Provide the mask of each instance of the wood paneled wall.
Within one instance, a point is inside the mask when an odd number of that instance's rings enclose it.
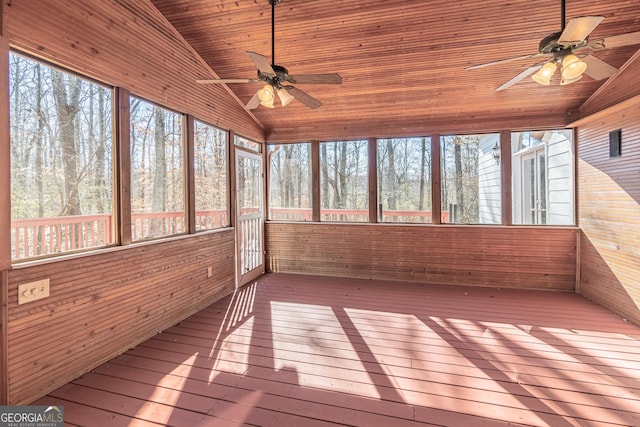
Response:
[[[588,116],[603,110],[606,108],[613,107],[624,102],[632,96],[640,94],[640,49],[621,67],[619,73],[604,82],[604,83],[580,108],[580,114],[583,116]]]
[[[578,150],[577,178],[578,182],[578,224],[582,230],[581,249],[581,268],[579,292],[640,325],[640,98],[636,103],[622,110],[616,107],[610,113],[604,112],[581,124],[577,130]],[[622,130],[622,157],[609,158],[609,131]]]
[[[9,404],[27,404],[181,320],[233,291],[234,287],[234,231],[229,229],[186,237],[110,250],[105,252],[18,268],[9,271],[9,319],[8,330],[9,352]],[[22,305],[17,305],[17,285],[46,278],[50,279],[50,297]],[[207,278],[207,267],[213,267],[213,277]]]
[[[224,230],[80,255],[64,256],[17,267],[10,266],[9,239],[0,239],[0,269],[2,338],[3,357],[0,362],[1,384],[9,388],[0,390],[1,403],[26,404],[227,294],[234,287],[234,230]],[[197,85],[195,79],[211,77],[211,70],[148,0],[129,2],[103,2],[99,0],[42,1],[16,0],[2,3],[3,33],[0,39],[6,69],[6,51],[9,46],[115,87],[118,92],[131,93],[224,129],[229,129],[258,141],[264,140],[264,130],[231,92],[219,85]],[[48,277],[51,282],[51,297],[42,300],[17,306],[17,285]],[[0,238],[8,234],[10,221],[8,178],[0,181]],[[0,177],[9,175],[9,149],[8,126],[0,126]],[[0,116],[8,123],[8,108],[0,106]],[[207,267],[214,267],[214,277],[207,278]],[[0,88],[6,93],[6,71]]]
[[[126,87],[131,93],[183,113],[188,113],[211,124],[264,142],[264,130],[231,92],[222,85],[198,85],[195,80],[212,77],[211,70],[149,0],[122,2],[107,2],[100,0],[67,1],[49,0],[14,0],[5,7],[5,33],[13,46],[113,86]]]
[[[267,267],[270,271],[366,278],[446,284],[574,291],[576,283],[577,228],[548,227],[454,226],[425,226],[378,224],[271,223],[266,224],[267,242]]]

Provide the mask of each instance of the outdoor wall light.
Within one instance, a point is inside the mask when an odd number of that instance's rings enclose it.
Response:
[[[498,143],[496,142],[495,146],[492,148],[492,152],[494,160],[498,163],[500,162],[500,147]]]

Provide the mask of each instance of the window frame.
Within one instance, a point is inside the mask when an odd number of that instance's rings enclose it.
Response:
[[[229,131],[223,129],[199,119],[188,117],[189,123],[192,123],[191,129],[193,130],[192,135],[187,135],[186,141],[189,149],[193,148],[193,154],[192,159],[188,162],[189,168],[189,172],[193,172],[194,180],[192,186],[192,191],[187,192],[193,199],[193,205],[188,199],[187,204],[193,211],[194,223],[193,232],[198,233],[227,228],[231,226],[231,205],[230,201],[231,189],[230,173],[231,175],[230,158],[230,152],[231,148]],[[225,216],[226,220],[224,224],[210,228],[204,228],[198,229],[197,224],[197,218],[198,208],[196,204],[198,188],[195,178],[196,170],[195,171],[196,153],[195,149],[196,141],[196,131],[197,123],[210,127],[221,133],[224,133],[225,137],[224,147],[225,151],[225,163],[224,167],[225,175]],[[187,216],[191,216],[190,211]]]
[[[138,239],[134,239],[134,215],[135,215],[132,201],[133,191],[133,181],[131,151],[132,147],[131,140],[132,126],[131,128],[132,119],[131,114],[129,116],[129,161],[127,166],[129,173],[129,196],[131,235],[131,243],[139,243],[191,234],[189,225],[190,193],[188,183],[188,172],[190,169],[187,151],[190,149],[188,145],[189,138],[186,137],[186,129],[188,129],[188,116],[175,110],[140,96],[133,93],[129,93],[129,113],[131,112],[131,100],[135,98],[152,106],[177,115],[180,119],[180,131],[178,132],[182,156],[181,160],[182,198],[182,231],[177,233],[155,235]],[[149,213],[154,214],[157,212],[150,212]]]
[[[21,257],[14,257],[15,253],[11,247],[9,255],[11,265],[18,265],[22,263],[50,259],[58,257],[96,251],[121,245],[120,234],[117,227],[120,221],[118,199],[119,195],[118,186],[118,169],[117,104],[117,88],[113,86],[81,73],[18,49],[11,47],[7,53],[7,62],[9,66],[11,56],[17,56],[53,70],[78,79],[85,83],[105,89],[110,97],[109,117],[111,123],[108,127],[110,134],[110,163],[111,182],[109,186],[111,194],[110,207],[108,226],[110,232],[104,234],[105,240],[109,235],[109,242],[101,245],[75,248],[60,251]],[[10,148],[12,139],[10,134],[11,122],[11,98],[7,92],[8,100],[9,126],[8,135]],[[14,233],[12,210],[9,206],[9,218],[10,226],[9,235],[12,242],[15,240],[11,237]],[[87,225],[79,225],[84,230],[79,233],[83,240],[85,235],[94,233],[87,233]],[[8,154],[9,174],[13,164],[10,153]],[[10,90],[11,82],[8,72],[7,77],[8,90]],[[8,190],[10,201],[12,191],[11,186]],[[83,214],[82,216],[92,216]],[[51,217],[42,217],[46,219]]]

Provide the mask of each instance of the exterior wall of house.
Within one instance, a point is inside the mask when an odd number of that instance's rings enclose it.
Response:
[[[577,127],[578,157],[577,171],[578,191],[578,224],[582,230],[580,246],[580,272],[579,293],[613,310],[640,326],[640,100],[636,100],[625,107],[602,112],[587,119]],[[622,155],[618,157],[609,157],[609,133],[619,129],[622,136]]]
[[[524,189],[522,160],[524,156],[541,151],[544,159],[544,177],[544,190],[546,197],[546,219],[543,223],[554,225],[575,225],[574,212],[574,157],[573,140],[571,136],[571,129],[561,130],[536,131],[528,133],[518,133],[512,144],[513,223],[517,224],[532,223],[524,219],[529,212],[523,212],[526,208],[522,201]],[[521,140],[526,134],[528,138],[523,144]]]
[[[501,224],[501,187],[500,162],[495,159],[493,153],[493,149],[499,142],[500,138],[500,134],[493,133],[482,136],[479,143],[479,184],[478,188],[479,192],[479,200],[478,204],[479,212],[479,223],[484,224]]]
[[[556,225],[574,225],[574,179],[573,160],[574,154],[572,138],[566,138],[570,135],[570,131],[559,132],[557,131],[548,131],[543,138],[546,144],[548,188],[548,223]]]

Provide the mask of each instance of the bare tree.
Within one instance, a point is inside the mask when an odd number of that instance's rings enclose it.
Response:
[[[152,195],[152,208],[154,212],[162,212],[166,210],[166,180],[167,170],[166,166],[165,135],[165,124],[164,115],[162,111],[156,107],[154,110],[154,170]]]
[[[79,107],[79,100],[82,81],[74,76],[67,75],[67,83],[65,83],[65,76],[57,70],[51,71],[53,95],[56,107],[56,112],[60,128],[60,141],[64,175],[64,204],[61,215],[81,215],[82,211],[78,189],[79,184],[78,173],[78,155],[76,147],[76,123]]]

